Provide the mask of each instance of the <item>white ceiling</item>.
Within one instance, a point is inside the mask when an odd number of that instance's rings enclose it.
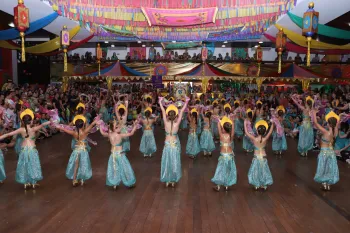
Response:
[[[320,17],[319,22],[322,24],[328,23],[339,16],[344,14],[350,11],[350,7],[349,0],[314,0],[315,6],[316,11],[320,12]],[[46,16],[52,13],[53,11],[51,7],[47,2],[38,0],[25,0],[25,5],[29,8],[30,12],[30,20],[31,22]],[[78,25],[78,22],[69,19],[61,16],[60,15],[57,19],[43,29],[49,32],[58,35],[62,28],[64,24],[70,29]],[[289,29],[295,31],[293,32],[301,33],[301,29],[293,23],[287,15],[283,15],[278,19],[277,23],[288,28]],[[298,0],[295,8],[291,12],[296,15],[302,17],[304,12],[308,9],[309,0]],[[17,0],[1,0],[0,10],[12,15],[13,15],[13,9],[17,4]],[[83,27],[78,34],[72,40],[81,40],[89,36],[90,32]],[[268,34],[275,36],[278,30],[272,25],[267,31]],[[95,36],[91,41],[94,42],[98,40]],[[262,38],[262,40],[267,41],[266,38]]]

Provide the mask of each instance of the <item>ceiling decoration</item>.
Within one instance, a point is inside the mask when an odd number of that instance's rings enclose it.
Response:
[[[142,0],[138,1],[130,0],[57,0],[49,0],[54,10],[63,16],[73,20],[79,21],[80,25],[84,26],[99,36],[105,33],[107,26],[109,33],[113,30],[127,31],[133,34],[139,39],[159,41],[187,41],[185,40],[199,41],[206,40],[209,34],[212,33],[210,39],[215,41],[216,32],[225,32],[225,36],[231,40],[260,37],[265,30],[272,24],[274,24],[278,17],[290,10],[294,7],[296,0],[232,0],[228,1],[222,0],[178,0],[156,1]],[[230,33],[230,30],[241,27],[245,27],[246,31]],[[242,32],[243,36],[238,35]],[[218,37],[219,41],[223,39]]]

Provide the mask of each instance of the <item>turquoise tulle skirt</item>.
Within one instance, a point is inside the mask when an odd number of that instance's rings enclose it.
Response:
[[[315,181],[319,183],[325,183],[331,185],[336,184],[339,180],[339,171],[336,156],[334,150],[330,148],[321,148],[320,152],[318,156],[318,162],[316,174],[314,178]]]
[[[221,153],[219,158],[218,160],[218,164],[216,169],[215,174],[211,181],[217,185],[227,186],[225,187],[231,186],[237,183],[237,174],[236,165],[234,159],[234,154],[228,153]]]
[[[282,137],[279,137],[279,136],[275,130],[273,133],[272,150],[275,151],[283,151],[287,150],[287,144],[286,139],[284,133]]]
[[[314,140],[314,133],[312,125],[310,121],[311,120],[304,120],[301,125],[299,130],[298,149],[299,153],[305,153],[312,149],[313,148]]]
[[[73,138],[71,143],[71,147],[73,151],[76,147],[77,140],[74,138]],[[86,148],[88,151],[89,153],[91,151],[91,147],[87,142],[86,144]]]
[[[143,133],[141,140],[140,146],[139,149],[142,154],[146,155],[150,155],[156,152],[157,150],[157,148],[154,136],[153,130],[144,130]]]
[[[6,178],[5,167],[5,163],[3,153],[1,149],[0,151],[0,182],[4,181]]]
[[[76,147],[73,151],[70,157],[66,171],[66,177],[71,180],[75,179],[74,178],[74,173],[76,161],[78,160],[78,168],[77,173],[76,180],[87,180],[91,178],[92,176],[92,171],[91,164],[88,151],[86,147],[82,146],[76,146]]]
[[[202,151],[207,152],[211,152],[215,150],[215,144],[213,139],[212,132],[208,129],[204,129],[200,137],[200,146]]]
[[[134,172],[131,166],[129,161],[123,152],[118,152],[116,151],[111,154],[109,158],[107,170],[106,185],[109,186],[118,186],[122,182],[125,186],[129,187],[133,186],[136,182],[136,180]]]
[[[181,158],[180,156],[181,150],[178,138],[176,140],[171,142],[167,141],[166,140],[162,155],[161,164],[161,168],[160,181],[163,182],[178,182],[180,179],[182,175],[181,166]]]
[[[22,147],[19,157],[16,172],[16,180],[18,183],[25,184],[35,184],[39,181],[43,179],[40,161],[39,155],[37,149],[33,146],[25,146],[27,147]]]
[[[186,148],[186,154],[187,154],[191,156],[195,156],[200,153],[201,150],[199,142],[197,133],[195,132],[191,133],[189,133]]]
[[[245,151],[252,152],[254,150],[254,146],[250,139],[246,136],[244,136],[243,139],[243,148]]]
[[[183,117],[181,121],[180,129],[187,129],[188,126],[187,113],[185,113],[184,112]]]
[[[130,141],[128,136],[127,138],[123,138],[122,141],[122,147],[124,152],[129,152],[130,150]],[[121,133],[123,134],[128,133],[127,127],[125,126],[121,129]]]
[[[15,148],[14,148],[17,155],[18,157],[20,153],[22,148],[23,137],[19,134],[16,136]]]
[[[269,168],[267,159],[260,156],[254,156],[251,166],[249,170],[248,177],[249,184],[250,184],[256,187],[262,187],[266,186],[271,185],[273,184],[273,180],[272,175]]]
[[[107,108],[106,107],[102,107],[99,112],[99,114],[103,115],[102,116],[101,119],[107,124],[109,123],[110,119],[110,115]]]
[[[235,124],[234,128],[235,127],[234,129],[235,133],[234,131],[235,136],[240,137],[242,137],[244,134],[243,129],[244,125],[243,124],[243,120],[241,119],[235,119],[234,124]]]

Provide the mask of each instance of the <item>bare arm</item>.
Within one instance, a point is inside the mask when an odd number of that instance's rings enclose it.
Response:
[[[16,135],[24,131],[22,130],[24,129],[20,128],[16,130],[9,133],[5,134],[1,136],[0,135],[0,140],[2,140],[8,137]]]
[[[31,128],[35,131],[37,131],[50,124],[51,124],[51,121],[48,121],[38,126]]]
[[[221,138],[222,132],[222,127],[220,121],[218,121],[217,124],[218,132]]]
[[[68,134],[73,136],[75,133],[76,132],[72,130],[68,130],[64,128],[60,128],[58,129]]]
[[[247,125],[244,121],[244,129],[247,137],[253,141],[255,138],[252,134],[250,134],[247,128]]]
[[[179,118],[178,118],[176,123],[180,123],[183,116],[184,112],[186,109],[188,105],[189,100],[190,99],[186,97],[186,101],[183,107],[180,111],[179,116]]]
[[[329,132],[325,129],[318,123],[316,115],[316,111],[313,111],[313,120],[314,118],[313,122],[316,128],[322,132],[322,133],[326,133]]]
[[[291,98],[292,100],[298,107],[299,108],[302,110],[304,110],[304,107],[301,105],[299,103],[294,97]]]
[[[96,120],[91,123],[93,124],[91,124],[87,127],[86,128],[84,131],[87,135],[96,124],[98,122]]]
[[[272,124],[270,129],[268,133],[265,138],[267,140],[268,140],[272,133],[274,128],[274,124]]]
[[[167,119],[166,118],[166,112],[164,108],[164,107],[161,102],[163,98],[159,98],[159,103],[162,114],[163,120]]]
[[[109,134],[103,131],[101,127],[100,130],[100,134],[101,132],[102,136],[107,137],[109,136]]]
[[[134,135],[135,132],[137,127],[138,122],[136,121],[134,121],[134,123],[132,131],[129,133],[124,134],[120,134],[120,135],[122,138],[129,137],[133,135]]]

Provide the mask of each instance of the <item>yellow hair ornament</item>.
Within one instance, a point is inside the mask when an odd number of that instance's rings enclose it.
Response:
[[[21,100],[20,99],[18,103],[21,105],[23,105],[23,101]]]
[[[231,108],[230,103],[229,105],[228,103],[224,105],[224,109],[229,108],[231,111]]]
[[[198,115],[198,110],[197,112],[196,108],[193,108],[191,111],[191,115],[193,113],[197,113]]]
[[[175,101],[174,97],[170,97],[169,100],[169,101],[173,101],[174,102]]]
[[[262,103],[259,99],[256,103],[256,105],[261,104],[262,106]]]
[[[29,115],[32,119],[33,121],[34,117],[34,114],[32,110],[28,109],[27,109],[20,114],[20,119],[23,119],[24,116]]]
[[[124,104],[120,104],[117,109],[119,112],[119,109],[124,109],[126,112],[126,108]]]
[[[76,115],[73,120],[73,124],[75,124],[77,120],[82,120],[85,124],[86,122],[86,118],[82,115]]]
[[[281,110],[282,111],[284,112],[282,113],[285,113],[285,109],[284,106],[281,105],[277,107],[276,110],[277,112]]]
[[[306,103],[308,100],[312,101],[313,104],[314,102],[314,101],[309,95],[306,99]]]
[[[256,122],[255,127],[255,129],[258,129],[259,126],[265,126],[266,130],[268,130],[268,123],[264,120],[258,120],[260,121]]]
[[[144,99],[147,100],[147,99],[151,99],[153,98],[149,95],[145,95]]]
[[[166,110],[166,112],[167,116],[170,111],[175,111],[175,115],[178,115],[178,108],[174,105],[172,104],[168,106]]]
[[[85,105],[83,103],[79,103],[76,107],[76,110],[81,107],[84,109],[85,109]]]
[[[252,109],[248,108],[246,111],[246,115],[247,114],[250,112],[254,113],[253,112]]]
[[[227,99],[223,98],[222,97],[221,102],[224,101],[226,102],[226,100]]]
[[[217,104],[218,104],[218,100],[214,100],[212,103],[212,105]]]
[[[221,126],[223,127],[225,123],[228,123],[232,125],[233,123],[232,122],[228,117],[224,116],[220,122]]]
[[[338,122],[340,119],[340,117],[332,111],[330,112],[325,116],[325,120],[328,122],[329,119],[334,117],[335,118],[336,118]]]
[[[152,112],[152,108],[148,107],[143,111],[145,112],[150,111],[151,114]]]
[[[238,105],[240,105],[240,101],[239,100],[235,100],[234,103],[234,104],[238,103]]]

